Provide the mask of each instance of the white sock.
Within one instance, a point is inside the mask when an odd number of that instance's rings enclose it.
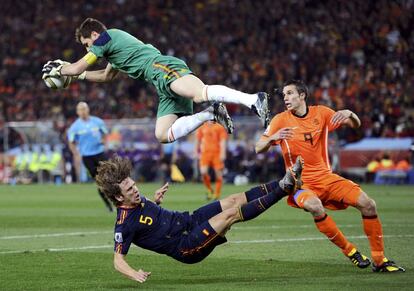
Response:
[[[214,112],[212,107],[210,107],[205,110],[201,112],[194,114],[190,116],[184,116],[177,119],[168,130],[168,142],[173,142],[178,139],[187,135],[195,130],[202,125],[206,121],[214,120]]]
[[[240,104],[244,105],[249,108],[256,102],[258,97],[257,94],[249,94],[229,88],[225,86],[221,85],[209,85],[205,87],[205,95],[207,99],[206,101],[216,101],[226,103],[231,103]]]

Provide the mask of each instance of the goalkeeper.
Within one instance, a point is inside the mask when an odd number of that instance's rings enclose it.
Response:
[[[78,76],[78,79],[96,82],[107,82],[113,80],[119,72],[127,73],[130,78],[144,80],[154,85],[159,96],[159,101],[155,133],[157,139],[163,143],[168,143],[187,135],[207,121],[214,120],[224,126],[230,134],[233,130],[232,121],[224,105],[217,102],[242,104],[250,109],[259,116],[262,125],[265,129],[269,123],[268,97],[267,93],[248,94],[220,85],[206,85],[197,77],[193,74],[184,61],[174,57],[163,55],[152,45],[144,43],[128,33],[118,29],[107,29],[104,24],[95,19],[87,18],[76,30],[76,40],[85,47],[88,52],[85,56],[73,64],[69,64],[60,60],[48,62],[43,69],[44,76]],[[109,62],[104,70],[87,71],[88,67],[96,62],[98,58],[104,58]],[[204,102],[215,102],[212,106],[201,112],[193,114],[193,102],[199,103]]]

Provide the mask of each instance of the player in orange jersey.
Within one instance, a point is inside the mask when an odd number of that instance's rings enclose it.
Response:
[[[306,101],[309,94],[306,85],[301,81],[292,80],[286,83],[283,88],[283,99],[287,110],[275,116],[261,138],[256,144],[256,152],[266,152],[272,145],[280,145],[286,167],[292,166],[297,156],[301,155],[304,160],[304,167],[302,175],[303,184],[302,189],[288,197],[288,205],[304,209],[312,214],[317,228],[331,240],[357,267],[364,268],[369,266],[370,260],[359,252],[355,246],[341,232],[331,217],[326,214],[325,208],[333,210],[346,209],[349,205],[357,208],[362,214],[363,227],[369,241],[373,262],[373,272],[400,272],[406,270],[384,257],[384,249],[382,225],[378,217],[375,201],[362,191],[359,185],[338,175],[332,173],[329,162],[327,145],[328,139],[328,133],[343,125],[347,125],[354,128],[359,127],[361,123],[357,115],[349,110],[334,111],[326,106],[307,106]]]
[[[202,176],[203,182],[206,187],[208,192],[207,199],[220,199],[221,191],[223,180],[223,173],[224,163],[226,156],[226,143],[228,135],[224,127],[217,123],[211,122],[206,122],[197,130],[195,148],[196,156],[199,157],[199,165],[200,173]],[[215,170],[215,177],[216,185],[214,193],[212,189],[210,176],[208,172],[210,166]]]

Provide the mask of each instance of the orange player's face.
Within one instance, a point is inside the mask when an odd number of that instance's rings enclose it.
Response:
[[[89,37],[84,38],[82,35],[80,38],[81,43],[85,48],[89,53],[90,48],[93,44],[94,41],[98,38],[100,34],[94,31],[90,34],[92,35]]]
[[[134,206],[138,205],[141,201],[140,192],[135,182],[132,178],[128,177],[128,178],[124,179],[119,185],[121,189],[121,196],[117,196],[117,200],[121,202],[123,206]]]
[[[295,85],[288,85],[283,88],[283,99],[287,110],[295,112],[305,106],[306,108],[305,98],[305,94],[303,93],[299,94],[299,93]]]

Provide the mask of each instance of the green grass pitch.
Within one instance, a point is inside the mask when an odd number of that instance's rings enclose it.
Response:
[[[191,265],[181,264],[166,256],[155,254],[132,246],[127,259],[131,266],[153,272],[147,283],[141,284],[128,280],[113,269],[112,256],[114,214],[107,213],[96,192],[94,184],[61,186],[47,185],[21,186],[0,186],[0,290],[126,290],[130,289],[199,290],[361,290],[414,290],[414,256],[412,250],[414,243],[414,187],[402,186],[381,186],[363,185],[364,190],[376,200],[384,230],[386,255],[406,268],[408,272],[401,274],[375,274],[369,269],[360,270],[351,264],[340,251],[318,232],[312,221],[310,214],[287,206],[284,200],[253,221],[234,225],[228,235],[229,243],[216,248],[212,255],[199,264]],[[193,210],[204,204],[204,188],[199,184],[173,184],[166,196],[164,207],[177,210]],[[343,231],[359,248],[364,254],[370,255],[367,240],[364,236],[359,212],[351,208],[345,211],[329,212]],[[158,184],[142,184],[139,189],[150,198]],[[224,195],[242,191],[249,188],[224,185]]]

